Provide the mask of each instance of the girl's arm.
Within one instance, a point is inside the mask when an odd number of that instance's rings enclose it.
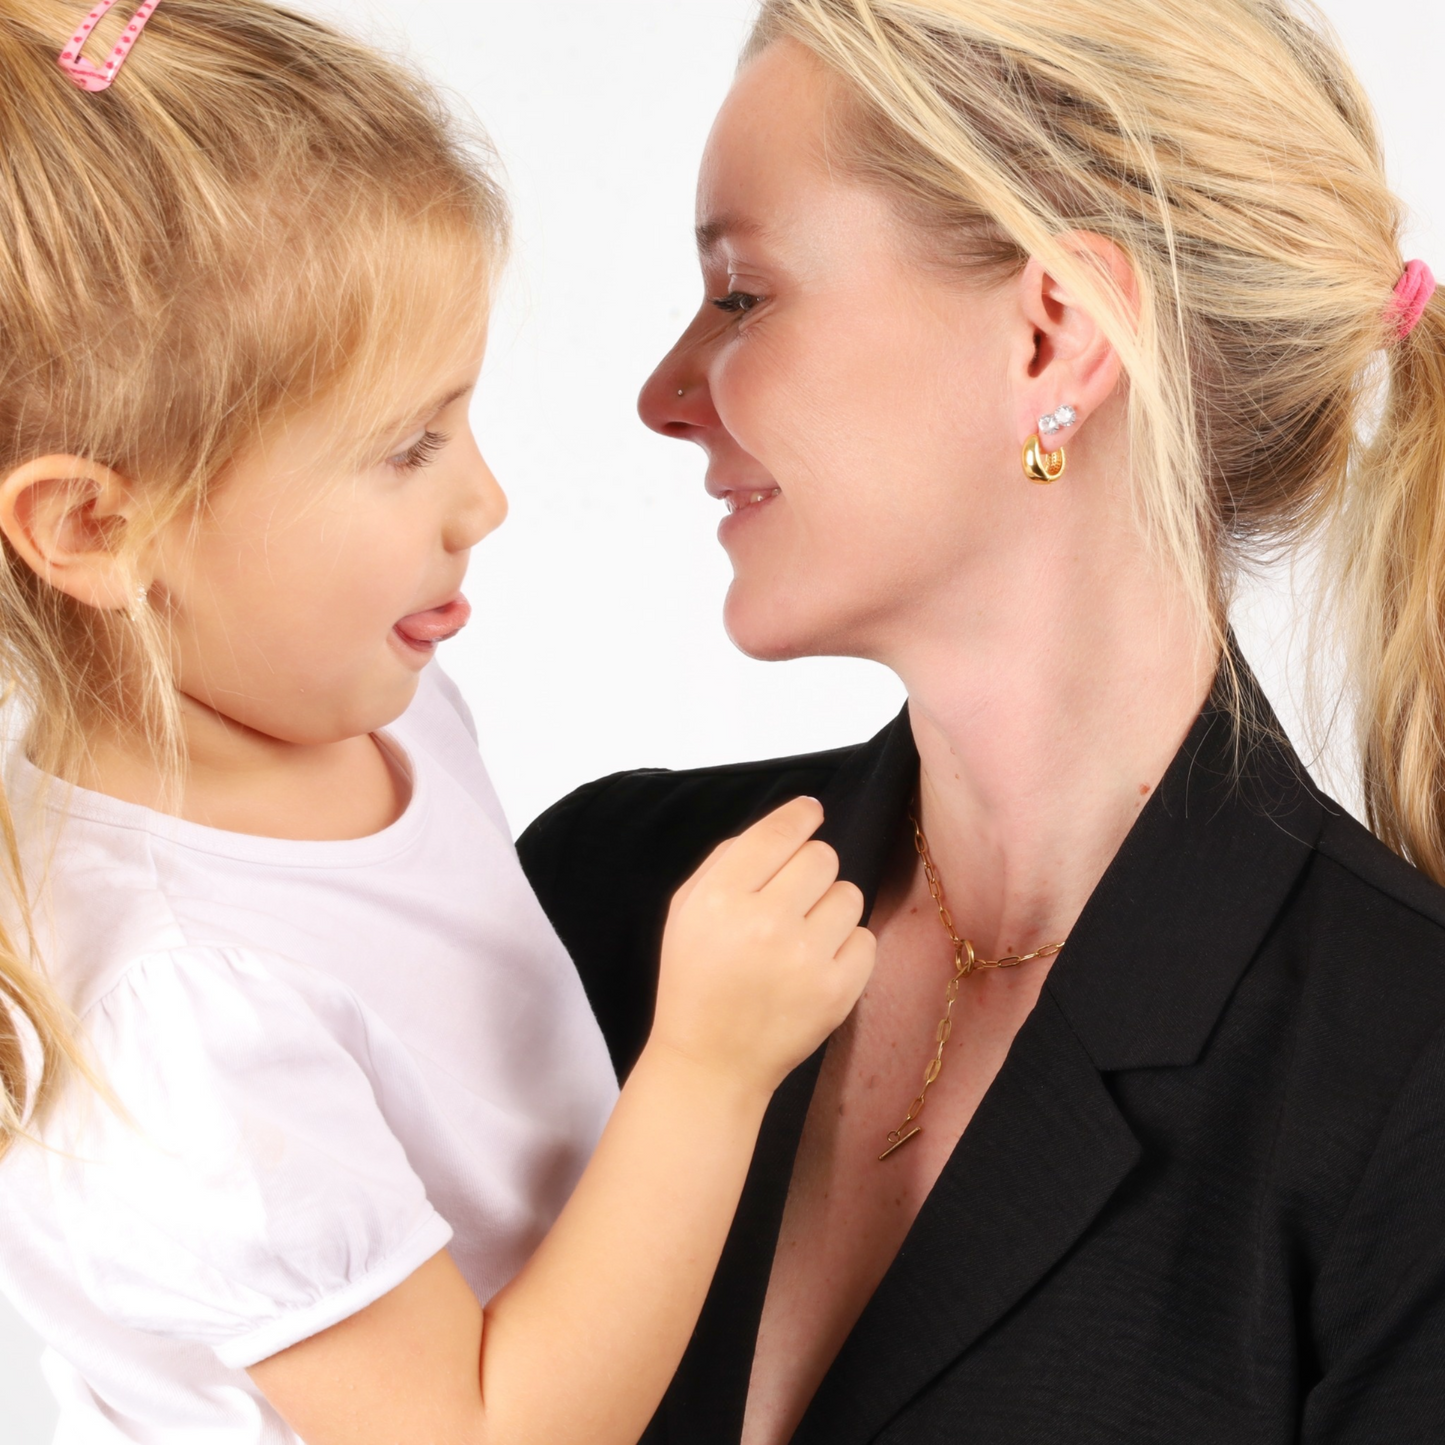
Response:
[[[817,802],[799,798],[717,851],[675,897],[665,935],[655,1025],[591,1163],[555,1226],[521,1274],[483,1311],[448,1256],[442,1253],[390,1294],[348,1320],[252,1368],[252,1379],[310,1445],[634,1445],[663,1396],[697,1319],[741,1192],[764,1111],[775,1087],[846,1017],[872,969],[873,941],[858,925],[863,903],[857,888],[837,881],[837,856],[810,838],[823,817]]]

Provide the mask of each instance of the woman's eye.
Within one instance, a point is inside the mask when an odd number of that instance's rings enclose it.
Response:
[[[447,444],[449,437],[444,434],[428,430],[412,445],[389,459],[387,464],[398,470],[419,470],[429,465]]]
[[[742,291],[734,290],[724,297],[712,300],[712,305],[723,311],[733,313],[748,313],[761,303],[763,298]]]

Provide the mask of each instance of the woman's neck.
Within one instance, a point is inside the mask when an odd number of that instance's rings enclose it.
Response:
[[[986,616],[1000,625],[982,634],[977,610],[957,613],[966,624],[913,638],[893,665],[908,689],[912,724],[921,760],[921,819],[957,925],[986,956],[995,957],[1063,940],[1172,760],[1209,693],[1218,660],[1209,632],[1178,603],[1179,592],[1145,562],[1115,570],[1104,583],[1096,558],[1033,577],[1012,599],[993,597]]]

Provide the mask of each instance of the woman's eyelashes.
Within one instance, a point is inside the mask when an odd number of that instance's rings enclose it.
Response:
[[[713,300],[712,305],[725,312],[745,314],[756,308],[765,299],[754,294],[734,289],[724,296]]]
[[[448,435],[428,429],[410,446],[388,459],[388,465],[400,471],[420,470],[429,465],[444,448],[449,440]]]

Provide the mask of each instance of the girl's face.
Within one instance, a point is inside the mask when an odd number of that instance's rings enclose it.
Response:
[[[779,41],[743,70],[719,116],[701,167],[697,227],[707,296],[698,314],[642,391],[640,414],[655,431],[702,445],[708,456],[707,489],[729,508],[719,534],[736,573],[725,610],[729,632],[742,650],[765,659],[839,652],[888,659],[890,635],[914,626],[920,610],[949,605],[1023,545],[1039,489],[1020,484],[1020,399],[1010,384],[1024,335],[1010,287],[967,283],[924,260],[916,240],[881,194],[840,174],[829,162],[829,110],[840,103],[825,72],[801,46]]]
[[[273,443],[244,458],[219,485],[200,518],[176,524],[155,549],[150,605],[164,610],[175,640],[179,686],[185,697],[254,732],[286,743],[319,744],[364,735],[388,724],[404,711],[439,642],[459,631],[469,611],[460,591],[472,547],[504,520],[507,501],[479,451],[467,414],[481,362],[477,358],[405,407],[359,470],[337,464],[337,420],[326,408],[304,416]]]

